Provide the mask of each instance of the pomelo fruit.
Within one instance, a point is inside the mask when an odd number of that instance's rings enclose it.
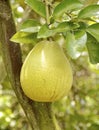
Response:
[[[72,70],[69,62],[64,53],[62,49],[58,44],[53,41],[42,41],[38,43],[37,43],[33,49],[30,52],[26,58],[23,64],[21,71],[20,79],[22,88],[25,94],[31,99],[35,101],[44,102],[50,102],[58,100],[67,95],[72,85],[73,78],[72,74]]]

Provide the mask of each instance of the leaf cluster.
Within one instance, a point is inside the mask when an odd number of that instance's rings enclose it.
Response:
[[[56,41],[57,38],[55,37],[61,36],[61,37],[64,41],[63,45],[68,54],[72,59],[76,59],[77,58],[81,55],[83,51],[87,49],[91,63],[95,64],[99,62],[99,56],[98,58],[99,52],[99,25],[98,20],[99,10],[99,6],[96,2],[96,4],[90,4],[86,6],[81,1],[77,0],[63,0],[59,2],[48,2],[50,1],[45,2],[40,0],[25,0],[25,2],[35,13],[39,15],[39,20],[37,19],[28,19],[21,25],[20,30],[10,39],[15,42],[28,44],[29,43],[35,44],[43,39],[51,38]],[[49,17],[47,17],[47,11],[46,9],[47,5],[50,9],[49,13]],[[46,21],[46,19],[49,19],[50,23],[49,25]],[[41,21],[43,18],[43,24]]]

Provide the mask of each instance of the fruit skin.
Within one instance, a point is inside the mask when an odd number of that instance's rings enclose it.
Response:
[[[50,102],[58,100],[67,95],[72,85],[72,80],[73,80],[71,67],[62,49],[57,43],[53,42],[46,41],[42,41],[35,46],[28,55],[22,67],[20,79],[23,91],[29,98],[35,101],[44,102]]]

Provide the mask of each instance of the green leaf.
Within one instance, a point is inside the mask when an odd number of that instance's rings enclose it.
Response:
[[[68,54],[71,58],[76,59],[79,55],[80,54],[76,53],[74,46],[75,48],[75,38],[73,34],[69,32],[68,32],[66,36],[66,49]]]
[[[99,63],[99,44],[95,38],[91,35],[88,33],[88,38],[87,42],[86,46],[87,44],[87,49],[89,54],[90,62],[93,64],[95,64]]]
[[[97,4],[98,0],[78,0],[82,2],[84,6],[95,4]]]
[[[34,33],[39,31],[40,27],[40,23],[39,22],[35,20],[30,19],[26,21],[21,25],[20,30],[21,31],[25,32],[29,32]]]
[[[60,32],[65,32],[75,28],[78,28],[78,25],[74,24],[70,22],[61,22],[63,23],[59,23],[58,26],[53,30],[59,33]]]
[[[99,12],[99,5],[90,5],[86,7],[79,12],[78,17],[79,18],[88,18],[94,16],[96,16]]]
[[[95,39],[96,37],[96,39],[99,43],[99,23],[95,23],[97,24],[94,24],[90,26],[87,28],[87,32],[89,32]]]
[[[76,44],[76,50],[80,52],[83,51],[84,48],[86,44],[87,40],[87,34],[83,31],[79,31],[75,32],[74,36],[75,34]]]
[[[47,24],[43,25],[38,33],[37,39],[38,38],[45,38],[55,35],[56,33],[60,33],[68,31],[78,27],[79,26],[70,22],[64,22],[60,23],[55,27],[51,29],[50,30]]]
[[[44,3],[38,0],[25,0],[26,4],[30,6],[33,10],[41,16],[44,17],[46,17],[46,12],[45,5],[43,4]]]
[[[24,43],[27,44],[31,43],[35,44],[35,43],[37,39],[37,35],[38,34],[34,33],[20,32],[22,31],[18,32],[14,35],[13,36],[10,40],[14,42],[20,43]]]
[[[56,28],[55,29],[56,32],[65,32],[69,30],[70,30],[70,26],[69,22],[63,22],[59,24],[58,24]]]
[[[43,25],[38,33],[37,39],[38,38],[46,38],[54,35],[55,33],[55,31],[50,29],[49,29],[48,25],[44,24],[46,25]]]
[[[71,10],[82,7],[82,3],[81,5],[80,1],[76,0],[63,0],[62,2],[55,7],[53,14],[53,16],[57,18],[58,17],[59,17],[64,13],[69,10]]]
[[[76,59],[80,56],[81,52],[84,48],[87,40],[87,36],[85,32],[84,31],[80,31],[78,32],[74,35],[73,33],[68,32],[66,36],[66,49],[68,54],[72,59]]]

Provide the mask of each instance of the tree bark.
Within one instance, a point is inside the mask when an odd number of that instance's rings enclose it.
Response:
[[[24,94],[21,88],[20,81],[20,72],[22,64],[21,53],[20,47],[19,44],[15,43],[13,43],[9,40],[16,31],[15,26],[12,15],[11,8],[9,2],[9,0],[0,0],[0,42],[2,50],[2,55],[4,62],[5,66],[9,79],[9,80],[14,91],[18,100],[22,107],[26,115],[31,126],[32,130],[58,130],[58,127],[57,129],[53,120],[53,117],[51,107],[51,103],[43,103],[35,102],[31,100],[27,97]]]

